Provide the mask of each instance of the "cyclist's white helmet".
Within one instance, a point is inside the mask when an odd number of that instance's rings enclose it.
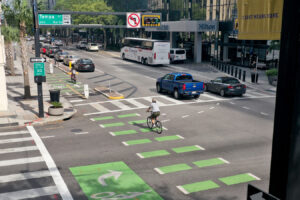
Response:
[[[156,99],[154,98],[152,98],[152,102],[155,103],[156,103]]]

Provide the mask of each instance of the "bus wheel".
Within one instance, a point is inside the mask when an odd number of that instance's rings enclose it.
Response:
[[[148,62],[146,57],[144,60],[144,65],[148,65]]]
[[[141,58],[141,62],[144,66],[145,65],[145,61],[144,58]]]
[[[125,60],[125,54],[123,52],[122,57],[122,59]]]

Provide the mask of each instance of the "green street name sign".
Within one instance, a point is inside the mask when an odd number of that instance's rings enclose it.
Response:
[[[71,15],[67,14],[38,14],[39,24],[40,25],[71,25]]]
[[[45,76],[45,70],[44,63],[34,63],[34,76]]]

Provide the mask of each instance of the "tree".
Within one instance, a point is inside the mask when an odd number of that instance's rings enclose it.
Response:
[[[26,99],[31,98],[30,86],[28,70],[29,68],[26,43],[25,39],[26,33],[26,28],[28,24],[32,24],[32,19],[33,19],[31,10],[27,0],[14,0],[12,4],[13,5],[8,5],[8,4],[4,6],[4,15],[9,25],[14,26],[19,28],[19,36],[21,52],[21,61],[23,70],[24,80],[24,98]]]
[[[9,69],[12,76],[15,76],[14,64],[13,57],[13,48],[12,43],[19,40],[19,31],[17,28],[9,26],[4,26],[1,31],[4,37],[5,43],[5,49],[7,64]]]

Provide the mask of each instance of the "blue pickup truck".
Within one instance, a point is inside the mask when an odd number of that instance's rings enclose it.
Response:
[[[165,91],[169,93],[172,93],[176,99],[178,99],[183,96],[192,96],[197,99],[204,90],[204,83],[199,81],[194,80],[191,74],[185,73],[181,73],[175,72],[177,73],[169,73],[162,77],[157,79],[156,84],[156,86],[157,92],[161,93],[161,92]]]

